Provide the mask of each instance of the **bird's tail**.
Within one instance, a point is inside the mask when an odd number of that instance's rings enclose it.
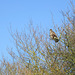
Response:
[[[60,40],[57,38],[55,38],[55,42],[58,42]]]
[[[55,42],[58,42],[61,38],[61,34],[59,38],[58,37],[54,37]]]

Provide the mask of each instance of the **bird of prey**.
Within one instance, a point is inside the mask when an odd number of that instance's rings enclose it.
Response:
[[[51,28],[50,30],[50,35],[51,39],[52,39],[56,42],[60,41],[59,40],[57,36],[53,30]]]

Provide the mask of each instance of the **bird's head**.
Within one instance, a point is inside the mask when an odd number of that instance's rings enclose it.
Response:
[[[52,31],[52,29],[49,30]]]

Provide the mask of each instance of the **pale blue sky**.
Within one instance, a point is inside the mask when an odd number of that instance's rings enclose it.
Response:
[[[3,53],[5,57],[6,56],[7,57],[8,55],[6,49],[8,47],[12,47],[13,43],[12,45],[12,42],[9,40],[12,39],[8,31],[8,27],[9,29],[11,24],[13,30],[17,29],[20,30],[23,28],[25,24],[29,24],[29,21],[32,20],[34,25],[36,26],[36,25],[40,26],[40,24],[42,28],[46,28],[48,29],[52,28],[51,12],[53,13],[55,22],[56,24],[60,24],[58,25],[60,26],[62,15],[60,13],[61,9],[62,10],[66,11],[69,1],[70,0],[0,0],[0,58],[1,60],[1,56]]]

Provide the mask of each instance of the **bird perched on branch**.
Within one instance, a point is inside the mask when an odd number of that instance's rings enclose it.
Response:
[[[60,41],[59,40],[57,36],[53,30],[51,28],[50,30],[50,35],[51,39],[52,39],[56,42]]]

